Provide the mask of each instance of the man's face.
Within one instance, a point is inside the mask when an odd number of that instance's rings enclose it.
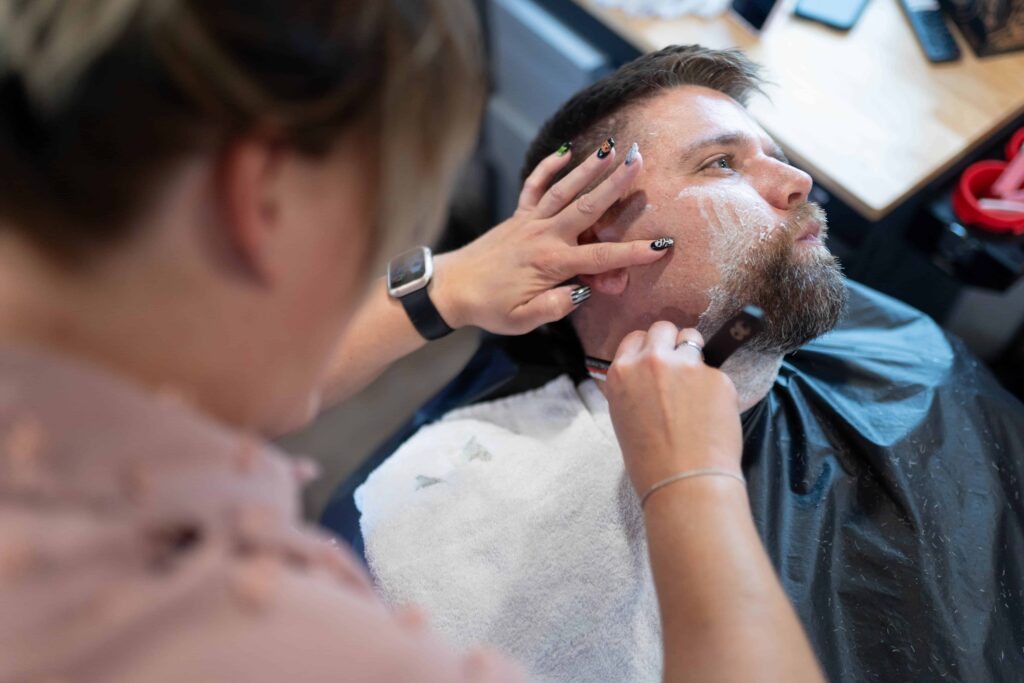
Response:
[[[812,184],[809,176],[788,164],[778,147],[737,102],[722,93],[702,87],[677,87],[631,109],[623,146],[638,141],[644,159],[645,169],[631,192],[594,229],[595,238],[604,241],[672,236],[677,244],[670,254],[652,266],[633,268],[615,278],[595,279],[595,290],[606,295],[604,305],[581,309],[577,323],[589,352],[604,351],[632,329],[644,329],[659,319],[699,328],[707,336],[745,304],[752,303],[765,309],[768,326],[756,345],[764,350],[788,352],[833,327],[841,311],[845,290],[836,261],[823,244],[825,221],[823,211],[806,200]],[[604,323],[586,324],[595,314],[604,317]]]

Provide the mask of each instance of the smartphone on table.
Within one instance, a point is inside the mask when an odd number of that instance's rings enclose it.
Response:
[[[730,7],[730,15],[746,28],[755,34],[759,34],[765,29],[778,13],[780,9],[785,3],[781,0],[733,0]]]
[[[861,15],[868,0],[800,0],[795,10],[796,15],[802,18],[819,22],[833,28],[841,30],[849,30],[854,25]]]

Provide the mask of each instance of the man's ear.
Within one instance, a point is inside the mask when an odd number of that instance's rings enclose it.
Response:
[[[234,141],[222,151],[217,166],[217,181],[222,221],[228,243],[247,272],[261,282],[269,282],[272,278],[273,238],[278,231],[281,214],[279,187],[284,153],[283,148],[270,142],[254,139]]]
[[[628,269],[620,268],[593,275],[580,275],[579,280],[596,292],[603,294],[615,296],[623,293],[629,281]],[[596,227],[591,227],[581,234],[578,240],[580,244],[592,244],[601,242]]]

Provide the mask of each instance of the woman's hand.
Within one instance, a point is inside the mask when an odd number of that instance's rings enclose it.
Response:
[[[615,269],[652,263],[665,254],[654,250],[649,240],[618,243],[578,244],[579,235],[595,224],[610,207],[624,195],[641,172],[643,162],[639,152],[629,164],[622,164],[592,191],[579,196],[614,165],[615,148],[603,158],[591,151],[589,158],[552,187],[552,179],[569,163],[571,152],[560,157],[555,153],[543,160],[525,182],[515,215],[463,248],[437,257],[431,297],[451,328],[473,325],[498,334],[524,334],[543,324],[563,318],[577,307],[572,294],[579,284],[563,284],[579,275],[600,273]]]
[[[724,680],[823,681],[816,659],[756,532],[745,487],[722,477],[698,477],[655,494],[644,510],[645,531],[662,628],[665,682]],[[646,332],[633,332],[622,341],[609,370],[605,392],[629,477],[641,496],[659,481],[692,470],[710,468],[739,472],[742,444],[738,397],[729,377],[703,363],[700,352],[686,341],[703,348],[703,340],[697,330],[677,328],[669,322],[657,322]]]
[[[704,468],[720,468],[740,473],[742,442],[737,392],[727,375],[704,364],[700,352],[686,341],[703,348],[701,333],[691,329],[680,330],[670,322],[657,322],[647,332],[637,331],[626,336],[621,343],[609,371],[605,389],[615,430],[622,449],[627,471],[639,495],[643,494],[659,481],[686,471]]]
[[[462,249],[435,257],[435,272],[429,287],[431,301],[451,328],[473,325],[498,334],[524,334],[543,324],[563,318],[587,298],[589,289],[572,296],[578,285],[565,284],[579,275],[600,273],[615,269],[652,263],[664,255],[664,250],[654,250],[650,241],[579,245],[579,235],[595,224],[610,207],[629,191],[642,169],[643,160],[638,152],[630,164],[623,163],[588,193],[580,195],[612,169],[616,153],[613,147],[602,157],[594,153],[552,187],[552,181],[569,162],[570,154],[553,154],[541,162],[525,183],[516,214]],[[340,402],[360,391],[394,362],[426,344],[400,303],[388,295],[386,284],[381,278],[354,315],[328,369],[324,385],[325,404]]]

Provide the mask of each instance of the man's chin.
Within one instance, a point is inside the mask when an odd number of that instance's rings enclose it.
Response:
[[[823,246],[798,246],[789,273],[774,286],[765,287],[762,307],[766,314],[766,330],[753,344],[754,348],[782,353],[791,353],[810,341],[832,330],[838,322],[845,307],[847,292],[844,278],[835,257]]]

